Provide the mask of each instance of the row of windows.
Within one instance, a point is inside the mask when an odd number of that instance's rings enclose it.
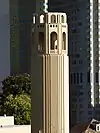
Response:
[[[73,84],[78,84],[83,83],[83,73],[82,72],[80,73],[72,73],[70,76],[70,83]]]
[[[51,50],[58,49],[58,39],[57,41],[58,37],[56,36],[58,36],[56,32],[52,32],[50,35],[50,48]],[[39,39],[38,50],[41,51],[43,50],[45,46],[44,45],[44,38],[45,40],[44,33],[43,32],[39,32]],[[66,34],[64,31],[62,34],[62,50],[66,50]]]
[[[72,65],[76,65],[81,64],[79,65],[83,64],[83,61],[81,60],[77,61],[76,60],[72,61]]]
[[[55,14],[51,15],[50,23],[58,23],[58,15],[53,15]],[[45,21],[46,17],[44,15],[40,15],[40,23],[45,23]],[[65,20],[64,15],[61,15],[61,23],[66,23]],[[33,19],[33,23],[36,23],[36,16],[34,16]]]
[[[51,23],[57,23],[58,21],[58,16],[55,15],[51,15]],[[61,23],[64,23],[64,16],[62,14],[61,19]]]
[[[70,83],[73,84],[79,84],[83,83],[83,73],[82,72],[80,73],[72,73],[70,76]],[[87,72],[87,83],[90,83],[90,72]],[[96,77],[95,80],[96,78],[96,83],[98,83],[98,73],[96,73]]]
[[[83,105],[82,104],[76,105],[78,104],[72,104],[72,108],[75,109],[79,108],[83,108]]]

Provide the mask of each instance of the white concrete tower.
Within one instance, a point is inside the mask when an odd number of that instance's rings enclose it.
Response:
[[[33,15],[32,36],[33,43],[32,44],[32,97],[32,133],[69,133],[69,65],[68,52],[67,25],[67,21],[66,14],[64,13],[60,13],[48,12],[47,13],[45,5],[41,11],[38,5],[40,5],[38,2],[37,7],[37,13]],[[42,7],[44,6],[39,6]]]

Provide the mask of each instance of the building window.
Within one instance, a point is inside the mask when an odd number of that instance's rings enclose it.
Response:
[[[62,49],[65,50],[66,50],[66,34],[67,33],[63,32],[63,38]]]
[[[51,15],[51,23],[56,23],[56,16],[55,15]]]
[[[80,83],[83,83],[83,73],[80,73]]]
[[[52,32],[50,35],[51,48],[51,50],[57,49],[57,33],[56,32]]]
[[[36,21],[36,16],[33,16],[33,22],[35,25]]]
[[[44,15],[40,15],[40,23],[44,23]]]
[[[77,84],[79,84],[79,73],[77,73]]]

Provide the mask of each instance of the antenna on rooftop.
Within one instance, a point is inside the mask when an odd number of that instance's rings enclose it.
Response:
[[[36,13],[41,13],[48,12],[48,0],[36,0]]]

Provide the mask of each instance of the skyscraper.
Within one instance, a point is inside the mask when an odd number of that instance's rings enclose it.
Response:
[[[16,0],[1,0],[0,3],[0,65],[0,81],[1,81],[7,76],[11,74],[22,73],[30,73],[30,65],[31,51],[30,53],[31,45],[31,28],[32,18],[32,14],[35,10],[35,1],[31,0],[30,1]]]
[[[69,133],[69,60],[68,56],[67,31],[67,20],[66,15],[65,13],[61,13],[47,12],[47,1],[45,0],[44,0],[37,1],[37,6],[36,14],[33,15],[32,36],[34,42],[35,42],[32,46],[32,77],[32,132],[37,133],[65,133]],[[44,7],[42,6],[45,5]]]
[[[100,1],[98,0],[81,0],[59,1],[53,1],[51,0],[49,7],[50,10],[57,11],[63,11],[67,13],[68,17],[68,23],[69,43],[68,41],[69,48],[70,68],[70,104],[71,120],[71,124],[74,125],[74,124],[87,122],[93,118],[100,120],[100,84],[100,60],[99,53],[100,45],[99,47],[100,41]],[[56,4],[53,3],[55,2]]]
[[[12,75],[14,73],[30,73],[30,67],[31,49],[31,28],[32,18],[32,14],[35,10],[35,1],[31,0],[30,1],[18,0],[12,1],[14,0],[10,0],[9,3],[9,7],[10,11],[9,16],[10,14],[10,34],[11,40],[10,38],[11,52],[11,71]]]

